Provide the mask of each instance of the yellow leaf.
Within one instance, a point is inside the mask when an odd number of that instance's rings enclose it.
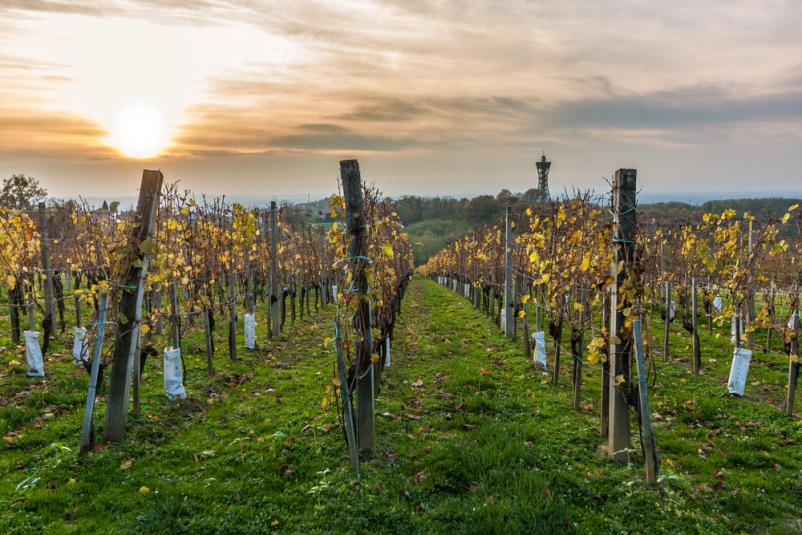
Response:
[[[392,259],[394,255],[394,252],[392,248],[389,244],[386,244],[382,245],[382,250],[385,255],[387,257]]]
[[[532,297],[528,294],[521,296],[521,302],[524,304],[528,303]]]
[[[139,490],[140,494],[145,495],[149,493],[151,489],[150,488],[146,486],[142,486]]]
[[[791,215],[790,213],[786,213],[783,217],[782,220],[782,224],[786,224],[789,220]]]
[[[581,271],[584,272],[588,271],[588,270],[590,266],[590,258],[588,254],[584,254],[580,268]]]
[[[527,313],[523,310],[520,310],[518,313],[518,317],[522,319],[525,318],[526,314]]]
[[[14,275],[8,274],[6,280],[8,289],[13,291],[16,287],[16,279]]]
[[[620,374],[615,377],[615,385],[618,386],[624,383],[625,381],[624,375],[622,374]]]

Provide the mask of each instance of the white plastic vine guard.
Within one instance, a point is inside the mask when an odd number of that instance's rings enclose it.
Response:
[[[255,349],[256,345],[256,322],[254,314],[246,313],[244,317],[245,344],[246,348],[251,350]]]
[[[74,341],[72,351],[73,361],[75,365],[82,365],[87,349],[88,350],[86,337],[87,333],[87,329],[82,327],[76,327],[75,330]]]
[[[384,367],[386,368],[390,368],[391,364],[391,348],[389,335],[385,340],[385,358]]]
[[[545,338],[545,332],[543,331],[533,332],[532,337],[535,344],[533,358],[535,364],[542,367],[543,371],[547,369],[547,358]]]
[[[676,310],[676,301],[672,300],[670,303],[669,310],[669,321],[673,322],[675,318]]]
[[[24,331],[25,346],[26,352],[26,360],[29,370],[26,375],[29,377],[44,377],[44,364],[41,349],[38,341],[40,334],[39,332],[31,331]]]
[[[468,284],[464,284],[464,296],[466,299],[470,298],[470,285]]]
[[[722,299],[720,295],[718,295],[714,298],[713,303],[713,305],[719,313],[720,312],[721,312],[723,304],[723,303]]]
[[[186,399],[186,392],[183,384],[182,369],[182,364],[180,348],[167,348],[164,353],[163,367],[164,387],[165,392],[169,400],[182,399]]]
[[[794,312],[789,319],[787,323],[787,328],[793,330],[800,315],[796,312]]]
[[[748,375],[749,366],[751,361],[752,351],[742,348],[734,348],[733,357],[728,384],[728,389],[730,394],[735,394],[739,396],[743,396]]]
[[[338,301],[338,296],[337,298],[338,293],[338,289],[337,285],[333,285],[332,288],[332,298],[335,303],[339,302]]]

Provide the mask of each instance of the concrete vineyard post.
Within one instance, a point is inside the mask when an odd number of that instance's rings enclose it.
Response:
[[[635,248],[636,214],[636,169],[620,169],[615,172],[613,187],[614,237],[614,260],[612,268],[613,281],[610,294],[610,344],[609,348],[610,374],[608,455],[616,462],[628,462],[631,445],[629,411],[626,394],[631,387],[630,369],[632,346],[632,335],[624,329],[624,309],[632,306],[625,295],[619,295],[619,290],[624,283],[627,276],[636,276],[633,269]]]
[[[148,256],[145,244],[149,242],[154,224],[163,177],[160,171],[144,170],[136,212],[138,223],[134,231],[134,239],[137,249],[132,255],[132,260],[123,280],[122,296],[117,317],[119,331],[116,337],[111,368],[106,423],[104,432],[106,440],[119,441],[124,438],[126,425],[131,375],[140,322],[145,280],[147,275]]]

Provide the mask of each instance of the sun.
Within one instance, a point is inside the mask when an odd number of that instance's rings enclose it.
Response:
[[[122,108],[117,117],[111,140],[112,144],[122,153],[128,157],[145,159],[157,156],[168,144],[168,138],[167,131],[163,117],[157,108],[146,103],[130,103]]]

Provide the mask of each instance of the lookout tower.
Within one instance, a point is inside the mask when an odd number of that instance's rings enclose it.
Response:
[[[545,153],[543,153],[541,160],[536,162],[536,166],[538,174],[538,201],[550,201],[550,196],[548,182],[548,178],[551,162],[546,159]]]

